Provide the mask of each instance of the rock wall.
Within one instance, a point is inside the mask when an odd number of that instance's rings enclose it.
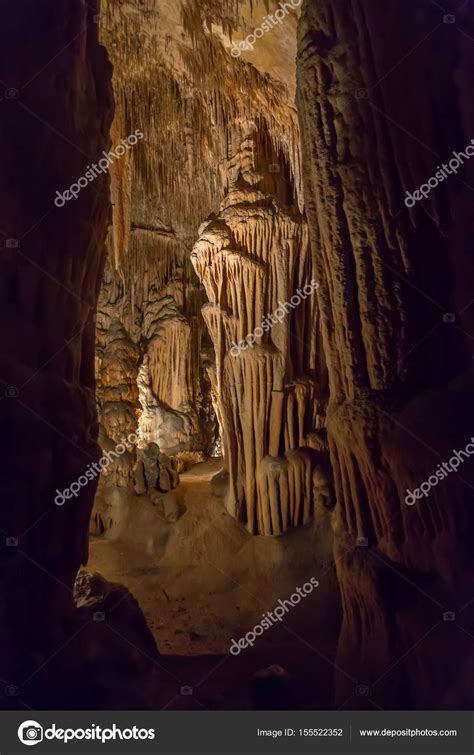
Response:
[[[156,647],[139,608],[125,589],[102,580],[94,608],[77,609],[74,588],[77,571],[88,560],[89,521],[98,477],[84,477],[100,457],[94,378],[95,313],[104,266],[106,230],[111,218],[108,174],[99,174],[66,201],[59,196],[86,174],[90,164],[109,148],[114,105],[111,84],[112,66],[98,39],[99,3],[76,0],[46,0],[41,4],[28,0],[15,4],[1,2],[0,65],[2,76],[0,102],[0,233],[1,277],[0,420],[2,429],[0,530],[2,541],[0,552],[0,708],[39,709],[146,707]],[[133,405],[137,397],[128,378],[133,374],[133,350],[116,330],[113,352],[106,354],[112,366],[104,386],[107,410],[120,398]],[[110,435],[121,433],[125,415],[107,411]],[[80,479],[77,493],[56,505],[58,494]],[[26,53],[18,55],[19,39]]]
[[[47,660],[66,638],[66,621],[73,607],[72,589],[78,567],[87,561],[88,523],[95,490],[94,482],[82,488],[77,498],[61,507],[54,504],[56,493],[72,484],[99,455],[94,389],[94,316],[104,262],[104,240],[109,219],[108,178],[100,175],[89,189],[80,191],[78,198],[56,207],[54,198],[83,176],[90,161],[108,147],[113,109],[110,66],[105,49],[98,44],[97,3],[44,0],[39,24],[37,3],[27,0],[18,4],[1,2],[0,63],[2,75],[0,163],[2,275],[0,296],[2,312],[0,372],[3,396],[0,405],[3,450],[0,461],[3,501],[0,514],[2,539],[0,646],[2,677],[15,687]],[[18,55],[19,40],[28,54]],[[45,684],[44,697],[51,691]]]
[[[469,144],[474,130],[468,109],[472,47],[443,17],[443,10],[430,3],[387,1],[382,10],[369,0],[304,3],[299,31],[298,72],[298,104],[302,134],[305,201],[318,280],[322,335],[329,377],[328,436],[338,502],[333,516],[337,569],[344,611],[338,658],[338,690],[340,701],[350,700],[350,707],[371,704],[356,691],[361,683],[367,696],[383,707],[438,707],[447,688],[455,683],[468,637],[460,629],[453,638],[444,613],[461,605],[473,586],[469,552],[472,535],[472,467],[443,481],[429,499],[406,506],[405,495],[435,473],[438,464],[469,443],[474,422],[469,396],[472,389],[472,296],[466,283],[472,275],[473,260],[465,240],[472,237],[471,188],[474,164],[465,164],[463,175],[451,176],[422,201],[406,206],[406,192],[413,192],[436,173],[438,165]],[[472,27],[472,16],[467,8],[456,12],[458,24]]]

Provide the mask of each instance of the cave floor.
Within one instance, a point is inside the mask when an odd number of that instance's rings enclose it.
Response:
[[[168,704],[167,697],[174,691],[175,677],[194,688],[202,676],[207,678],[208,693],[196,707],[220,707],[221,698],[225,701],[223,707],[247,707],[248,697],[241,692],[254,673],[272,664],[280,664],[293,677],[292,707],[331,707],[333,666],[340,621],[339,595],[332,556],[330,528],[324,524],[291,531],[280,537],[253,537],[226,512],[222,500],[211,490],[211,479],[221,468],[221,461],[212,459],[182,474],[179,486],[167,496],[168,505],[178,508],[180,515],[176,522],[167,522],[157,508],[137,497],[133,498],[120,524],[105,537],[91,537],[88,571],[97,571],[110,581],[123,583],[139,602],[162,655],[162,666],[170,671],[169,684],[160,685],[159,708]],[[261,621],[262,613],[273,610],[280,599],[287,598],[312,577],[316,577],[320,586],[286,614],[281,624],[276,624],[258,637],[253,648],[247,648],[235,657],[228,652],[232,638],[239,639]],[[171,707],[195,707],[193,702],[178,693]]]

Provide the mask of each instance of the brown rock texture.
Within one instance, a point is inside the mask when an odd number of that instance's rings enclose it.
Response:
[[[145,137],[112,172],[113,228],[108,244],[108,262],[99,307],[99,343],[115,317],[139,350],[139,435],[145,443],[156,443],[164,453],[224,450],[229,468],[228,510],[254,533],[277,534],[310,520],[313,508],[313,473],[316,456],[307,447],[305,436],[322,426],[325,400],[316,400],[317,382],[324,393],[324,358],[316,368],[316,345],[311,345],[306,355],[304,342],[316,322],[316,305],[308,299],[253,350],[236,360],[224,358],[232,338],[244,338],[276,307],[313,279],[307,229],[301,213],[302,201],[299,134],[294,102],[296,12],[257,45],[250,60],[230,56],[231,43],[245,38],[277,4],[264,2],[200,2],[188,0],[180,6],[165,0],[148,0],[139,12],[124,2],[105,2],[100,31],[113,59],[117,111],[113,129],[114,143],[140,127]],[[212,273],[202,256],[213,256],[211,235],[220,223],[235,254],[221,254],[222,240],[216,239]],[[190,253],[204,219],[213,217],[217,213],[191,254],[197,275],[190,265]],[[280,65],[282,55],[287,56],[290,66]],[[226,283],[228,268],[233,278]]]
[[[307,447],[306,435],[318,426],[318,406],[315,393],[316,349],[306,348],[305,334],[317,331],[316,287],[309,285],[314,278],[306,224],[296,210],[289,214],[279,207],[275,197],[264,193],[240,178],[223,201],[219,215],[203,225],[192,253],[193,264],[206,289],[209,303],[202,309],[216,352],[215,385],[220,422],[223,430],[224,451],[229,477],[228,510],[254,534],[280,534],[289,527],[308,523],[313,513],[313,492],[312,477],[316,454]]]
[[[276,0],[103,0],[54,0],[0,2],[0,255],[2,260],[0,378],[1,461],[0,554],[0,705],[136,708],[157,705],[164,692],[155,674],[158,652],[142,611],[125,587],[77,570],[88,561],[88,528],[121,568],[122,546],[140,551],[127,570],[132,581],[149,563],[152,580],[177,575],[173,604],[183,586],[206,582],[208,571],[194,571],[194,552],[181,563],[183,541],[197,542],[202,565],[234,542],[232,576],[257,566],[268,576],[266,558],[287,564],[285,580],[294,574],[286,550],[305,542],[304,565],[323,556],[337,573],[343,615],[336,662],[336,706],[395,708],[470,707],[469,674],[474,620],[472,555],[474,470],[467,461],[411,506],[406,499],[474,436],[472,255],[474,159],[412,203],[407,199],[474,140],[471,99],[474,26],[469,5],[446,0],[446,8],[425,0],[310,0],[236,57],[232,52],[277,6]],[[292,680],[284,664],[266,660],[251,681],[255,707],[284,706]],[[107,152],[138,132],[140,137],[72,200],[59,197]],[[332,634],[339,617],[339,595],[330,576],[321,586]],[[76,483],[104,454],[116,454],[106,470]],[[215,459],[189,475],[189,466],[223,452],[224,470]],[[280,538],[251,538],[219,506],[222,497],[231,516],[252,534]],[[1,686],[17,689],[14,701],[4,699]],[[73,482],[80,490],[55,504]],[[204,625],[218,642],[213,615]],[[206,643],[192,627],[189,641]],[[234,588],[220,587],[224,601]],[[18,56],[18,39],[28,53]]]
[[[454,642],[443,619],[443,609],[462,604],[474,585],[469,550],[472,537],[472,469],[443,481],[430,496],[411,508],[405,504],[405,495],[434,473],[438,464],[466,445],[472,434],[472,295],[466,283],[472,276],[473,264],[466,240],[472,237],[472,163],[465,165],[463,176],[451,176],[425,200],[407,209],[404,192],[412,192],[436,173],[439,164],[470,143],[474,129],[468,109],[473,46],[443,20],[443,12],[431,3],[385,2],[382,10],[369,0],[304,3],[299,31],[298,72],[298,104],[302,134],[304,194],[319,289],[318,295],[323,343],[329,377],[328,436],[337,500],[333,520],[336,561],[344,612],[338,659],[339,700],[365,705],[355,690],[357,682],[368,685],[372,697],[385,707],[438,707],[447,687],[454,684],[468,637],[459,631]],[[472,26],[467,8],[456,11],[459,24]],[[446,663],[428,661],[442,656]]]
[[[2,506],[0,511],[1,547],[0,651],[0,707],[71,708],[145,707],[152,667],[140,651],[124,651],[123,634],[152,657],[157,651],[139,608],[124,588],[101,581],[101,597],[96,597],[96,610],[107,612],[107,622],[101,623],[86,609],[76,610],[73,591],[77,570],[87,561],[89,522],[98,477],[88,478],[76,495],[55,506],[56,495],[77,481],[100,457],[94,380],[95,313],[104,266],[106,232],[110,220],[109,181],[105,172],[68,201],[55,203],[55,199],[79,179],[110,145],[110,131],[114,109],[111,83],[112,69],[106,51],[98,42],[98,2],[45,0],[41,5],[27,0],[16,5],[1,2],[0,57],[1,82],[0,111],[0,195],[0,253],[3,265],[0,296],[2,313],[0,359],[2,448],[1,467]],[[113,324],[104,360],[110,364],[99,390],[104,390],[103,419],[110,440],[136,426],[133,415],[137,397],[135,377],[138,370],[134,347]],[[144,697],[129,692],[123,681],[143,690]],[[19,39],[27,54],[18,55]]]
[[[2,677],[17,687],[67,639],[65,622],[73,607],[72,589],[77,569],[87,560],[88,522],[96,484],[83,487],[78,496],[61,508],[53,504],[57,489],[62,490],[82,475],[86,466],[99,458],[94,390],[94,315],[103,268],[105,235],[109,219],[108,178],[100,175],[89,189],[62,207],[55,206],[55,190],[61,193],[85,173],[88,164],[108,146],[113,109],[110,66],[105,49],[98,43],[97,3],[45,0],[39,12],[37,3],[27,1],[15,4],[1,3],[0,60],[4,91],[0,105],[0,193],[2,197],[0,213],[2,272],[0,297],[2,312],[0,371],[3,395],[0,404],[3,445],[1,472],[3,502],[0,513],[2,538],[0,645]],[[28,54],[18,55],[19,40]],[[46,683],[42,691],[46,699],[49,691]]]
[[[107,265],[99,302],[97,325],[98,360],[96,369],[99,382],[98,400],[101,416],[105,423],[107,414],[105,387],[116,378],[108,374],[109,369],[114,370],[113,360],[120,341],[131,352],[126,358],[130,363],[128,381],[134,395],[133,400],[123,394],[116,403],[113,411],[134,419],[139,428],[140,437],[146,442],[158,442],[163,449],[169,452],[207,448],[206,425],[203,415],[205,403],[202,393],[201,343],[204,335],[204,324],[199,321],[199,294],[185,247],[176,240],[172,232],[156,227],[129,227],[130,246],[126,253],[121,246],[122,260],[116,264],[112,249],[113,233],[109,236]]]

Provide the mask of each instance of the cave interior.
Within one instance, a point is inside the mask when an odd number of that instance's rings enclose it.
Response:
[[[472,185],[474,15],[469,3],[456,1],[366,0],[51,0],[2,3],[0,38],[0,179],[1,327],[0,698],[5,709],[425,709],[473,706],[474,581],[472,565],[474,464],[469,460],[473,413]]]

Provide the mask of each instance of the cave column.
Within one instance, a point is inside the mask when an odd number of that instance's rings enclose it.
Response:
[[[320,423],[315,376],[315,350],[306,339],[307,333],[317,331],[316,309],[317,286],[309,245],[307,226],[294,201],[285,205],[286,165],[283,159],[263,149],[264,137],[252,122],[242,125],[241,140],[236,154],[228,163],[229,189],[218,214],[204,223],[192,253],[193,266],[205,287],[209,302],[202,310],[215,348],[216,360],[213,381],[218,403],[218,413],[223,430],[224,454],[229,483],[227,509],[254,534],[278,535],[290,527],[306,524],[311,518],[314,506],[313,473],[319,457],[309,438]]]

